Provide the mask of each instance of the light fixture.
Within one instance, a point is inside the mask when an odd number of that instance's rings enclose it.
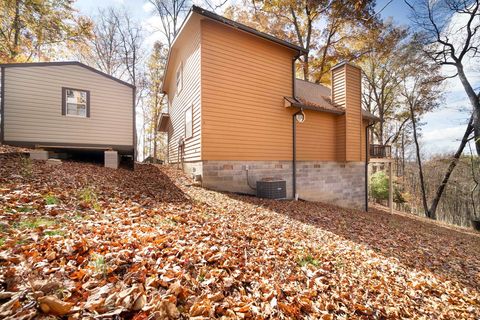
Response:
[[[301,112],[297,113],[295,116],[296,121],[300,123],[303,123],[304,122],[306,117],[304,112],[303,111],[302,109]]]

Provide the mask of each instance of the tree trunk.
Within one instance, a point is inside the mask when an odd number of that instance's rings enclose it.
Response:
[[[404,182],[405,180],[405,142],[404,137],[405,135],[403,131],[402,136],[402,144],[401,142],[402,150],[402,178]]]
[[[14,61],[19,53],[18,49],[20,36],[21,27],[20,24],[20,10],[21,0],[17,0],[15,4],[15,13],[13,23],[13,29],[14,33],[13,46],[10,51],[10,58],[13,62]]]
[[[153,134],[153,155],[154,159],[157,159],[157,131],[155,127]]]
[[[420,152],[420,147],[418,141],[417,131],[414,110],[413,106],[410,103],[410,114],[412,122],[414,142],[415,143],[416,151],[417,161],[419,168],[420,184],[422,196],[422,201],[425,213],[428,218],[435,219],[435,216],[432,216],[429,211],[426,197],[426,193],[424,179],[422,164]]]
[[[436,216],[436,212],[438,204],[441,198],[449,179],[449,178],[457,164],[460,157],[468,140],[469,136],[473,130],[473,115],[468,124],[460,145],[457,150],[452,159],[441,183],[437,188],[436,193],[429,211],[433,216]]]
[[[472,124],[474,133],[476,150],[478,155],[480,156],[480,91],[477,95],[473,89],[464,72],[462,64],[457,64],[456,66],[460,80],[471,103],[473,108],[472,116],[473,122]]]
[[[305,81],[309,81],[309,59],[308,54],[305,54],[304,58],[303,71],[304,75],[303,73],[304,79]]]

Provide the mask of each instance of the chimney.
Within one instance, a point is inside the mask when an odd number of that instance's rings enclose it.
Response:
[[[362,123],[361,102],[361,69],[348,63],[341,63],[332,68],[332,85],[332,102],[338,106],[344,108],[345,114],[338,117],[337,124],[337,135],[338,139],[337,150],[337,161],[361,161],[361,147],[362,143],[361,138]]]

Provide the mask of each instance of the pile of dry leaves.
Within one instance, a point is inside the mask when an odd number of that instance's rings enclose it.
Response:
[[[68,162],[53,166],[16,155],[0,155],[0,318],[25,319],[57,316],[72,319],[107,318],[160,319],[194,318],[322,318],[423,318],[474,319],[480,317],[480,263],[477,252],[480,247],[480,239],[477,235],[399,216],[393,216],[380,212],[365,213],[312,203],[287,201],[270,201],[206,190],[194,185],[177,170],[148,165],[138,165],[135,171],[108,169],[91,164]]]

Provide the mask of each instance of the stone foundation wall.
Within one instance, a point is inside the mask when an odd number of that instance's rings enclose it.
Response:
[[[203,162],[201,161],[197,161],[193,162],[184,162],[183,165],[183,171],[190,176],[190,177],[195,178],[195,176],[199,176],[202,177],[203,173],[202,175]],[[175,166],[177,166],[177,164],[172,165]]]
[[[303,161],[297,164],[297,192],[300,198],[305,200],[331,203],[343,207],[365,210],[365,163],[361,162],[346,162],[348,163]]]
[[[365,209],[365,187],[364,176],[365,164],[361,162],[351,162],[347,163],[316,161],[297,161],[297,191],[300,199],[325,202],[348,208]],[[255,190],[251,186],[256,187],[256,181],[265,178],[286,179],[287,189],[287,197],[293,198],[292,175],[292,161],[204,161],[191,164],[185,171],[191,175],[193,168],[202,174],[202,183],[204,187],[216,190],[251,194],[255,194]],[[250,186],[247,182],[247,167],[248,175]]]
[[[202,185],[210,189],[235,192],[250,194],[256,194],[256,191],[251,187],[256,187],[256,181],[265,178],[273,178],[286,180],[287,188],[287,197],[292,199],[292,176],[291,161],[203,161],[203,170]],[[247,182],[247,165],[248,167],[248,177],[249,185]]]

